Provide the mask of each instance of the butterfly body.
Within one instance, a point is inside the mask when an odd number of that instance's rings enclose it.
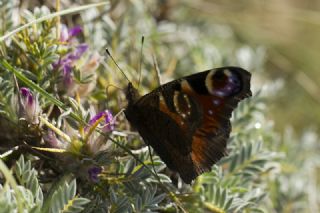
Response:
[[[189,183],[203,172],[211,170],[211,166],[226,155],[226,145],[231,129],[230,119],[232,111],[242,99],[251,96],[250,85],[251,74],[246,70],[236,67],[223,67],[198,73],[179,79],[172,81],[161,86],[149,93],[141,97],[131,83],[129,83],[126,94],[128,105],[125,111],[125,115],[130,123],[140,134],[146,143],[150,145],[171,170],[178,172],[185,183]]]

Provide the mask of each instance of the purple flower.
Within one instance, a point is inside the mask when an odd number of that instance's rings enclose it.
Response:
[[[89,125],[84,129],[86,136],[86,140],[90,153],[94,154],[100,151],[104,148],[105,142],[105,136],[102,135],[94,130],[99,126],[100,129],[101,127],[102,132],[106,133],[112,131],[114,128],[114,120],[112,114],[107,110],[106,110],[97,114],[89,121]]]
[[[102,172],[102,168],[100,167],[95,166],[88,169],[88,175],[90,180],[95,183],[99,182],[99,178],[98,175]]]
[[[79,44],[77,40],[76,39],[72,39],[82,32],[82,28],[80,26],[76,26],[70,29],[69,29],[64,25],[62,25],[61,28],[60,41],[66,46],[69,51],[69,52],[57,61],[52,64],[54,70],[57,70],[62,71],[63,82],[63,87],[67,93],[67,94],[72,95],[77,86],[74,81],[72,73],[72,69],[75,65],[75,62],[80,59],[83,55],[88,49],[88,45],[85,43]]]
[[[89,122],[89,124],[90,126],[95,125],[97,121],[103,117],[104,117],[102,125],[102,130],[105,132],[109,132],[113,130],[114,128],[114,120],[112,115],[109,110],[105,110],[105,111],[100,112],[93,117]]]
[[[71,63],[76,60],[80,59],[83,54],[85,53],[88,48],[88,45],[84,43],[80,44],[79,44],[74,51],[74,52],[71,53],[66,56],[66,61],[64,62],[68,62]]]
[[[82,28],[80,26],[76,26],[74,27],[70,29],[69,28],[68,34],[69,32],[69,37],[73,37],[78,35],[78,34],[82,32]]]
[[[21,98],[20,103],[21,103],[19,111],[20,112],[20,116],[26,120],[30,123],[34,124],[39,123],[38,116],[40,112],[40,106],[39,106],[37,98],[33,96],[33,95],[29,89],[24,87],[20,88],[20,96]]]
[[[53,64],[53,68],[56,69],[60,69],[62,70],[63,84],[65,90],[71,95],[75,86],[72,73],[72,67],[74,66],[74,62],[80,59],[85,52],[88,48],[88,45],[86,44],[81,44],[76,47],[75,51],[68,54],[58,61],[54,63]]]
[[[85,43],[81,43],[83,44],[80,44],[77,46],[75,52],[74,50],[74,55],[75,59],[79,59],[87,50],[88,49],[88,45]]]
[[[74,85],[73,82],[74,84],[72,73],[72,68],[70,64],[64,64],[63,67],[63,81],[65,88],[67,91],[71,89],[71,87],[72,89]]]
[[[61,58],[59,58],[59,60],[52,63],[53,69],[54,70],[58,70],[60,68],[62,60],[61,62]]]
[[[76,36],[82,32],[82,28],[80,26],[76,26],[68,30],[68,28],[64,25],[63,24],[61,28],[60,41],[65,42],[71,41],[70,40],[71,38]]]

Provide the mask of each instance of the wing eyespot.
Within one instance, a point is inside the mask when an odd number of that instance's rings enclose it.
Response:
[[[191,104],[189,99],[187,95],[182,93],[178,91],[176,91],[174,92],[173,101],[176,112],[182,116],[185,120],[186,119],[188,115],[189,117],[191,113]]]
[[[240,92],[241,90],[242,85],[242,81],[241,77],[238,73],[233,71],[229,69],[220,69],[218,70],[214,70],[210,71],[206,77],[205,82],[207,89],[211,95],[214,95],[221,98],[231,96],[236,94]]]

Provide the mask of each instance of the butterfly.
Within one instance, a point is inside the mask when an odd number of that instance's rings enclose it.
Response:
[[[126,96],[128,104],[124,112],[126,117],[129,122],[140,134],[146,144],[150,145],[164,162],[170,170],[177,172],[185,183],[189,184],[198,176],[203,173],[211,170],[212,165],[216,163],[227,154],[226,147],[231,130],[231,125],[230,120],[232,112],[241,100],[251,96],[250,84],[251,74],[247,71],[238,67],[222,67],[201,72],[178,79],[162,85],[144,96],[140,96],[136,88],[129,82],[126,92]]]

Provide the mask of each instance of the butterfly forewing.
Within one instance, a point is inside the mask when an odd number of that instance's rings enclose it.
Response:
[[[211,169],[211,166],[226,154],[226,143],[231,130],[230,119],[233,109],[237,106],[238,102],[246,97],[251,96],[250,85],[250,80],[251,74],[245,70],[235,67],[223,67],[194,74],[168,83],[161,86],[150,93],[140,98],[133,100],[129,91],[127,95],[129,102],[125,113],[128,120],[138,131],[147,144],[151,145],[161,158],[167,165],[170,169],[179,173],[184,182],[189,183],[200,174]]]

